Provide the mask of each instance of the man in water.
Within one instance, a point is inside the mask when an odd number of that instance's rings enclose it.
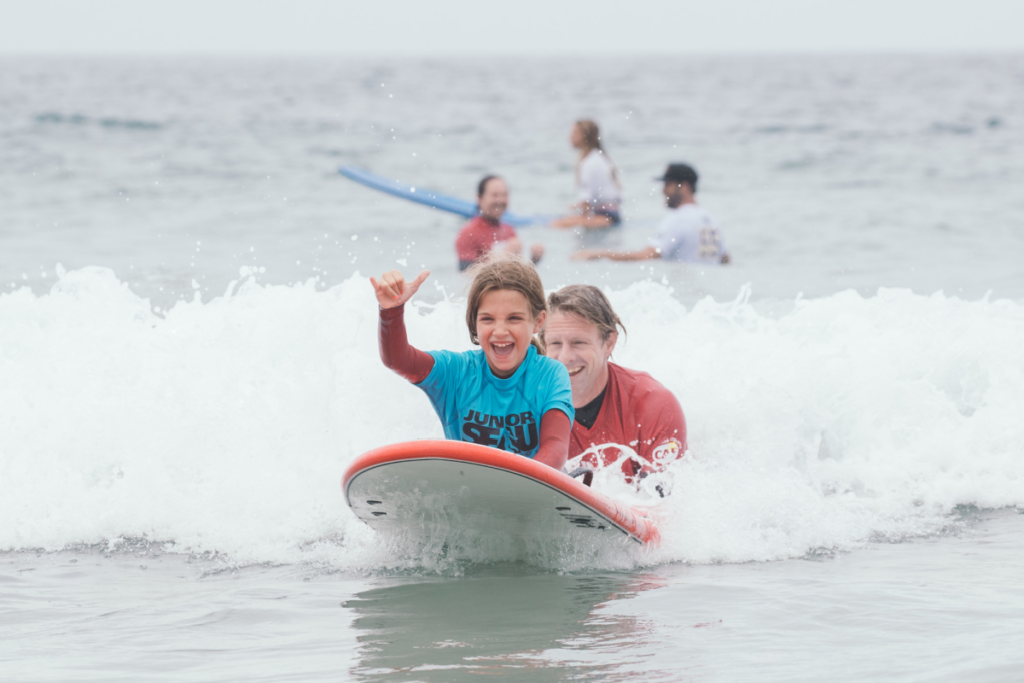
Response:
[[[635,261],[661,258],[666,260],[701,263],[715,263],[726,264],[730,262],[730,256],[709,213],[697,205],[695,198],[698,174],[691,166],[681,163],[674,163],[669,165],[663,175],[654,179],[663,182],[663,193],[666,204],[671,211],[662,221],[655,236],[646,248],[629,251],[618,251],[607,249],[587,249],[575,253],[572,258],[576,260],[591,260],[605,258],[617,261]]]
[[[522,244],[513,227],[500,221],[508,206],[509,196],[507,185],[502,177],[488,174],[479,182],[477,192],[479,213],[461,229],[455,243],[460,271],[464,271],[475,263],[481,260],[494,248],[517,254],[522,252]],[[534,264],[539,262],[545,250],[541,244],[533,244],[530,248],[530,257]]]
[[[569,371],[575,415],[569,448],[569,459],[576,457],[593,446],[611,443],[629,446],[643,461],[625,461],[622,468],[628,480],[639,473],[641,477],[662,468],[685,453],[687,447],[685,418],[678,400],[669,390],[647,373],[624,368],[608,361],[617,343],[618,329],[625,329],[606,297],[598,288],[588,285],[571,285],[551,294],[548,299],[549,311],[541,336],[548,357],[562,362]],[[598,467],[610,464],[620,456],[619,448],[607,448],[599,455],[587,456],[583,463]]]

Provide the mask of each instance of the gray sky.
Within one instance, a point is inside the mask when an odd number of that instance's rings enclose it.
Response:
[[[348,0],[0,0],[0,53],[161,54],[317,54],[321,53],[420,54],[685,53],[865,51],[1024,51],[1024,0],[547,0],[367,0],[359,2]]]

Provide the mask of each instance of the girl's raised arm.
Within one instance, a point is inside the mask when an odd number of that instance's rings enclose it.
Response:
[[[418,384],[428,376],[434,365],[434,360],[431,355],[416,349],[409,344],[404,323],[404,303],[410,299],[429,274],[425,269],[412,283],[406,283],[400,272],[394,271],[384,274],[379,282],[371,277],[380,308],[378,331],[379,353],[384,365],[409,381]]]

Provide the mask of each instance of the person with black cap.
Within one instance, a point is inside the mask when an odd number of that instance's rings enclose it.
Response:
[[[619,251],[607,249],[588,249],[577,252],[571,257],[575,260],[591,260],[603,258],[619,261],[634,261],[660,258],[666,260],[703,263],[730,263],[730,256],[710,214],[696,204],[695,197],[698,175],[691,166],[681,163],[671,163],[663,175],[654,179],[664,183],[663,192],[666,204],[671,211],[662,221],[656,234],[645,248],[629,251]]]

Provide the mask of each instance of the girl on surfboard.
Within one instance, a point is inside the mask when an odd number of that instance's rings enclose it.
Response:
[[[446,439],[472,442],[527,456],[561,471],[566,461],[570,431],[574,414],[570,379],[563,363],[544,357],[541,343],[534,335],[542,329],[547,313],[545,293],[536,269],[517,257],[496,258],[480,266],[470,287],[466,317],[470,340],[481,349],[462,352],[444,351],[423,352],[409,345],[404,322],[404,304],[411,299],[430,273],[426,269],[409,283],[398,270],[383,274],[379,280],[370,277],[379,306],[379,349],[383,364],[425,391],[443,425]]]

